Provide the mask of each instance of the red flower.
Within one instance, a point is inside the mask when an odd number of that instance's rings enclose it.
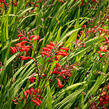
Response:
[[[55,70],[50,74],[60,74],[60,72],[56,70]]]
[[[60,0],[59,2],[64,3],[64,0]]]
[[[54,47],[56,44],[54,42],[50,42],[50,45]]]
[[[56,78],[58,84],[57,87],[58,88],[64,87],[64,85],[62,85],[62,81],[61,83],[60,79]]]
[[[108,52],[107,48],[106,50],[106,45],[105,47],[101,46],[100,49],[100,51],[104,52]]]
[[[92,29],[90,27],[88,30],[88,33],[92,32]]]
[[[92,0],[92,2],[96,2],[96,0]]]
[[[35,40],[39,40],[39,36],[35,35],[34,35],[30,36],[30,39],[34,38],[33,39],[33,44]]]
[[[39,95],[36,96],[40,98],[43,99],[43,97]]]
[[[32,84],[36,79],[35,77],[30,77],[29,80]]]
[[[17,50],[16,47],[10,47],[10,50],[13,52],[11,53],[16,53]]]
[[[23,34],[18,34],[17,37],[25,36]]]
[[[83,0],[81,0],[81,4],[84,5]]]
[[[41,100],[37,99],[39,98],[33,98],[36,100],[41,104]]]
[[[98,28],[96,27],[98,26],[94,26],[94,29]]]
[[[57,62],[60,58],[61,57],[55,56],[55,59]]]
[[[46,45],[47,48],[52,49],[53,49],[53,46],[50,45]]]
[[[5,0],[0,0],[1,3],[5,3]]]
[[[45,47],[41,48],[44,50],[42,51],[49,51],[51,54],[52,50],[51,52],[50,48]]]
[[[83,33],[83,31],[80,31],[80,35],[84,34]]]
[[[30,46],[21,46],[20,52],[21,52],[25,51],[26,53],[26,55],[31,47],[32,50],[32,47]]]
[[[30,88],[31,93],[34,95],[36,95],[37,92],[34,88]]]
[[[82,25],[82,28],[85,29],[86,27],[86,25]]]
[[[28,92],[24,91],[24,95],[26,100],[27,100],[27,93]]]
[[[34,59],[31,57],[20,56],[21,60],[23,60]]]
[[[40,106],[40,103],[38,101],[34,100],[31,101],[36,104],[38,106]]]
[[[19,43],[17,43],[16,42],[15,47],[20,47],[21,48],[23,44],[27,43],[27,41],[23,41]]]
[[[63,50],[67,51],[66,52],[70,49],[66,47],[63,47],[59,49]]]
[[[60,67],[62,66],[58,63],[56,63],[56,67]]]
[[[46,56],[50,57],[50,56],[47,52],[43,51],[41,53],[42,56],[46,55]]]
[[[21,44],[22,45],[26,43],[28,43],[28,41],[22,41]]]
[[[26,93],[30,96],[31,95],[31,91],[30,90],[26,90]]]
[[[102,32],[103,30],[100,26],[98,29],[99,32]]]
[[[64,57],[68,55],[69,54],[63,51],[58,51],[60,52],[55,55],[60,55]]]
[[[22,37],[18,40],[20,41],[24,39],[28,39],[26,37]]]
[[[16,2],[12,2],[12,4],[16,7],[18,4],[17,0]]]
[[[37,5],[35,5],[35,7],[40,7]]]
[[[108,40],[108,39],[105,35],[104,37],[107,42]]]
[[[107,90],[109,90],[109,86],[108,84]]]
[[[106,29],[103,31],[107,34],[109,30],[107,29]]]
[[[96,52],[98,53],[100,57],[102,57],[101,53],[98,51]]]

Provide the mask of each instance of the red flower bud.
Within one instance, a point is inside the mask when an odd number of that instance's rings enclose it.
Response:
[[[92,29],[90,27],[88,30],[88,33],[91,33],[92,31]]]
[[[102,57],[101,53],[98,51],[96,52],[98,53],[100,57]]]
[[[96,0],[92,0],[92,2],[96,2]]]
[[[101,46],[100,49],[100,51],[104,52],[108,52],[107,48],[106,50],[106,45],[105,47]]]
[[[46,55],[46,56],[50,57],[50,55],[44,51],[42,51],[41,54],[42,56]]]
[[[33,98],[36,100],[41,104],[41,100],[37,99],[39,98]]]
[[[56,44],[54,42],[50,42],[50,45],[54,47]]]
[[[70,49],[66,47],[63,47],[59,49],[63,50],[67,51],[66,52]]]
[[[57,87],[58,88],[64,87],[64,85],[62,85],[62,81],[61,83],[60,79],[56,78],[58,84]]]
[[[40,103],[38,101],[34,100],[31,101],[36,104],[38,106],[40,106]]]
[[[43,99],[43,97],[39,95],[36,96],[40,98]]]
[[[53,49],[53,46],[50,45],[46,45],[47,48],[52,49]]]
[[[23,34],[18,34],[17,37],[25,36]]]
[[[26,37],[22,37],[18,40],[20,41],[24,39],[28,39]]]
[[[109,90],[109,86],[108,84],[107,90]]]
[[[28,92],[24,91],[24,95],[26,100],[27,100],[27,93]]]
[[[60,67],[62,66],[58,63],[56,63],[56,67]]]
[[[82,28],[85,29],[86,27],[86,25],[82,25]]]
[[[30,36],[30,39],[34,38],[33,39],[33,44],[35,40],[39,40],[39,36],[35,35],[34,35]]]
[[[103,31],[107,34],[109,30],[107,29],[106,29]]]
[[[20,56],[21,60],[23,60],[34,59],[31,57]]]
[[[13,52],[11,53],[16,53],[17,50],[16,47],[10,47],[10,50]]]
[[[52,50],[51,52],[50,48],[45,47],[41,48],[44,50],[42,51],[49,51],[51,54]]]
[[[29,80],[32,84],[36,79],[35,77],[30,77]]]
[[[30,96],[31,95],[31,91],[30,90],[26,90],[26,93]]]
[[[60,55],[64,57],[69,55],[68,54],[68,53],[62,51],[58,51],[60,52],[55,55]]]
[[[108,40],[108,39],[105,35],[104,37],[107,42]]]

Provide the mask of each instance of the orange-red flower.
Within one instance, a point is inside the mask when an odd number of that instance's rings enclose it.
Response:
[[[42,51],[41,54],[42,56],[47,55],[45,56],[50,57],[49,53],[45,52],[46,51]]]
[[[97,51],[97,53],[98,53],[101,58],[102,56],[101,54],[100,51]]]
[[[25,36],[23,34],[18,34],[17,37]]]
[[[50,45],[46,45],[47,48],[52,49],[53,49],[53,46]]]
[[[16,47],[10,47],[10,50],[13,52],[11,53],[16,53],[17,51]]]
[[[39,40],[39,36],[37,35],[34,35],[30,36],[30,39],[34,38],[33,39],[33,44],[35,40]]]
[[[51,53],[52,52],[50,48],[44,47],[43,48],[42,47],[43,51],[49,51]]]
[[[36,79],[35,77],[30,77],[29,80],[32,84]]]
[[[56,78],[58,84],[57,87],[58,88],[64,87],[64,85],[62,85],[62,83],[60,79]]]
[[[40,106],[40,103],[38,101],[34,100],[31,101],[36,104],[38,106]]]
[[[56,44],[54,42],[50,42],[50,45],[54,47]]]
[[[21,48],[23,44],[28,43],[27,41],[21,41],[23,42],[17,43],[16,42],[15,47],[20,47]]]
[[[68,53],[63,51],[58,51],[60,52],[55,55],[60,55],[64,57],[68,55]]]
[[[31,57],[20,56],[21,60],[23,60],[34,59]]]
[[[26,55],[31,47],[32,50],[32,47],[30,46],[21,46],[20,52],[21,52],[25,51],[26,53]]]
[[[100,49],[100,51],[104,52],[108,52],[107,48],[106,50],[106,45],[105,47],[101,46]]]
[[[66,47],[63,47],[59,49],[63,50],[67,51],[66,52],[70,49]]]
[[[22,37],[18,40],[20,41],[24,39],[28,39],[26,37]]]

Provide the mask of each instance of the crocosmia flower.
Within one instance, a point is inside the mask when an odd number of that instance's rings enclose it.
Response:
[[[62,84],[62,83],[60,79],[56,78],[57,82],[58,83],[57,88],[61,88],[65,86],[63,85]]]

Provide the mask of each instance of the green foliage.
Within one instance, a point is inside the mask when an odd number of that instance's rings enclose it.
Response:
[[[92,3],[91,0],[85,0],[85,3],[90,4],[82,6],[81,4],[81,0],[77,0],[75,3],[74,0],[68,0],[64,3],[59,2],[59,0],[42,0],[42,2],[37,4],[40,7],[34,7],[33,5],[29,4],[30,0],[24,2],[24,0],[18,0],[18,6],[14,7],[12,4],[4,8],[0,8],[0,61],[3,65],[0,68],[0,106],[3,109],[23,109],[29,107],[32,109],[73,109],[77,107],[81,109],[87,109],[89,106],[88,102],[91,97],[97,94],[96,92],[101,88],[101,85],[107,83],[109,80],[108,65],[103,60],[109,61],[106,57],[109,53],[107,51],[107,55],[100,58],[97,52],[100,46],[104,40],[104,31],[100,36],[97,32],[96,36],[90,33],[90,34],[86,33],[87,29],[96,26],[100,22],[101,22],[105,15],[105,10],[109,14],[108,5],[109,0],[100,0],[103,2],[96,3]],[[62,65],[69,64],[75,65],[70,78],[67,82],[66,80],[63,89],[57,89],[55,81],[53,87],[47,79],[47,84],[43,87],[46,81],[41,81],[40,86],[41,90],[44,90],[45,94],[42,95],[43,99],[40,107],[36,106],[32,104],[27,105],[25,101],[20,104],[16,105],[11,100],[18,94],[24,95],[23,94],[24,89],[25,90],[35,85],[36,87],[38,84],[38,82],[30,84],[28,80],[34,72],[37,72],[36,67],[33,60],[26,62],[22,62],[17,59],[17,54],[13,55],[10,51],[9,47],[14,45],[18,41],[17,37],[18,31],[22,31],[23,33],[28,32],[40,36],[40,41],[35,43],[33,48],[37,51],[38,56],[36,56],[35,51],[32,52],[31,56],[37,58],[38,63],[40,63],[44,66],[46,66],[45,69],[41,68],[48,74],[48,77],[53,70],[55,65],[58,61],[52,63],[52,65],[45,64],[41,58],[40,53],[43,47],[51,41],[56,42],[59,47],[62,43],[64,46],[69,48],[69,56],[65,57],[58,62]],[[83,30],[83,34],[78,38],[77,36],[82,29],[81,26],[84,24],[88,25],[87,22],[93,19],[94,16],[97,19],[93,21],[93,26],[88,26]],[[105,28],[109,29],[109,25],[106,20],[107,28],[104,24],[101,28]],[[81,42],[84,43],[86,47],[81,46]],[[102,12],[103,16],[100,16],[100,11]],[[35,78],[39,79],[37,73]],[[33,3],[37,0],[32,0]],[[101,23],[97,26],[100,27]],[[75,40],[78,39],[78,42]],[[9,0],[6,1],[9,2]],[[95,7],[93,8],[90,7]]]

